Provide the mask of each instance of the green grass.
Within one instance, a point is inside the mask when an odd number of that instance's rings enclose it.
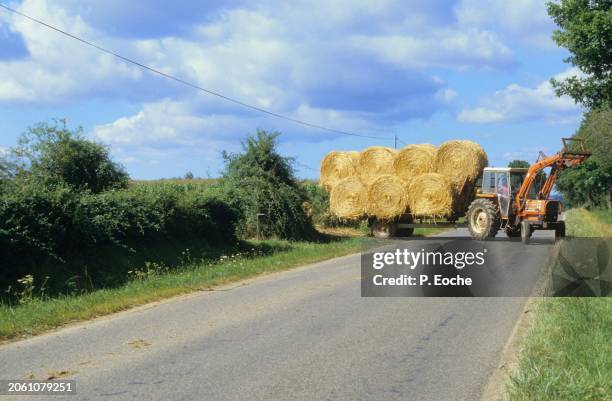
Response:
[[[612,211],[602,209],[589,211],[581,208],[579,209],[571,209],[566,212],[566,225],[567,235],[577,237],[612,237]]]
[[[604,209],[596,209],[589,212],[598,219],[602,221],[602,222],[612,226],[612,210]]]
[[[612,382],[612,297],[604,298],[543,298],[537,302],[532,322],[525,335],[521,349],[517,368],[513,371],[507,386],[507,391],[511,401],[531,400],[538,401],[579,401],[612,400],[610,389]],[[584,209],[572,209],[566,214],[567,234],[572,236],[609,237],[612,232],[610,224],[610,211],[599,211],[591,212]]]
[[[274,254],[261,256],[223,255],[216,263],[203,263],[186,266],[181,270],[165,273],[154,266],[147,272],[143,270],[135,272],[132,280],[120,287],[100,290],[78,295],[63,296],[42,300],[38,298],[27,300],[18,306],[0,305],[0,341],[22,336],[33,335],[71,322],[89,319],[177,295],[204,289],[209,289],[217,285],[250,277],[263,273],[276,271],[357,252],[361,249],[364,240],[359,238],[344,238],[323,243],[275,241],[252,241],[253,249],[260,249],[263,242],[268,248],[278,249]]]
[[[522,348],[518,368],[511,377],[508,390],[511,400],[580,401],[611,400],[612,396],[609,391],[612,383],[612,353],[611,344],[612,322],[612,303],[610,298],[553,298],[542,300],[537,306],[533,323],[527,333]]]

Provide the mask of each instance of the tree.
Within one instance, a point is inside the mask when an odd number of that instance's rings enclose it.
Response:
[[[40,123],[30,128],[20,137],[18,146],[10,150],[10,154],[4,163],[5,176],[12,177],[22,177],[36,180],[51,185],[58,183],[63,183],[77,190],[88,190],[95,193],[114,188],[123,188],[127,187],[129,176],[121,166],[111,160],[109,151],[104,145],[85,139],[82,134],[82,127],[72,131],[66,127],[65,121],[57,120],[53,126],[46,123]]]
[[[189,180],[193,180],[194,178],[194,174],[190,171],[189,170],[186,174],[185,172],[184,179]]]
[[[571,205],[576,206],[582,205],[596,207],[612,208],[612,109],[594,110],[586,113],[580,127],[573,137],[584,140],[586,149],[592,152],[592,155],[584,164],[562,171],[557,182],[557,186]]]
[[[565,61],[579,68],[585,76],[572,76],[562,80],[550,80],[558,96],[569,95],[578,103],[582,103],[585,107],[597,109],[612,107],[612,0],[562,0],[558,3],[553,2],[547,3],[548,13],[554,21],[560,28],[553,33],[553,40],[561,47],[567,48],[571,54]]]
[[[524,160],[515,160],[517,159],[513,160],[508,164],[508,167],[513,168],[529,168],[530,166],[529,162],[528,162]]]
[[[263,235],[294,239],[304,239],[312,235],[314,231],[311,220],[307,215],[302,206],[307,199],[303,190],[295,178],[291,164],[292,159],[280,155],[276,150],[276,140],[279,134],[275,132],[270,133],[258,129],[256,136],[249,137],[243,147],[243,152],[238,154],[223,154],[226,164],[222,182],[231,200],[236,203],[237,209],[242,210],[242,234],[246,236],[253,236],[259,224]]]

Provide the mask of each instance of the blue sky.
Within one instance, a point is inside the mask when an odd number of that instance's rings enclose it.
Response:
[[[116,0],[29,0],[6,3],[22,12],[193,83],[262,108],[331,128],[382,137],[378,139],[357,138],[311,129],[245,109],[149,73],[0,9],[0,152],[14,144],[27,126],[54,118],[66,118],[70,126],[82,125],[87,136],[109,145],[115,159],[123,164],[134,179],[181,176],[189,170],[198,176],[217,176],[223,166],[221,151],[239,151],[244,138],[258,128],[281,131],[280,152],[297,159],[296,172],[301,177],[317,177],[319,162],[326,152],[338,149],[361,149],[373,145],[394,145],[387,137],[397,135],[403,143],[441,143],[448,139],[465,138],[480,142],[489,155],[490,165],[501,166],[516,158],[533,161],[540,150],[550,154],[560,148],[560,137],[571,135],[579,124],[582,110],[568,98],[556,98],[548,81],[551,77],[578,74],[562,61],[568,54],[549,39],[555,27],[546,15],[544,1],[530,0],[480,2],[475,0],[393,1],[317,0],[284,2],[270,1],[225,1],[157,0],[128,2]]]

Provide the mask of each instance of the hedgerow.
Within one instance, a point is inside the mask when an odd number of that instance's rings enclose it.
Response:
[[[237,242],[236,231],[239,213],[227,203],[220,191],[203,187],[182,192],[173,191],[167,187],[158,187],[154,184],[146,186],[135,186],[126,190],[112,190],[97,194],[86,191],[79,192],[67,186],[43,187],[36,183],[20,183],[14,182],[0,194],[0,288],[5,288],[19,278],[35,272],[38,277],[55,276],[53,269],[59,267],[65,270],[75,258],[87,262],[85,255],[102,247],[111,253],[113,248],[131,249],[147,244],[152,245],[165,241],[192,240],[196,239],[213,243],[231,244]],[[81,266],[72,266],[75,274],[82,274]]]

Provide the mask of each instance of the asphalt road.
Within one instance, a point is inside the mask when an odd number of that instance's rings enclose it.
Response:
[[[190,295],[136,309],[25,340],[0,346],[0,379],[46,378],[60,372],[77,383],[77,395],[46,397],[55,400],[344,400],[478,400],[527,298],[360,298],[360,255],[352,255],[288,271],[264,276],[230,287]],[[536,244],[525,247],[518,242],[504,239],[495,244],[508,249],[508,259],[500,262],[500,270],[529,265],[536,274],[545,263],[552,243],[550,232],[536,232]],[[450,235],[466,235],[460,229]],[[9,399],[26,400],[25,395]]]

